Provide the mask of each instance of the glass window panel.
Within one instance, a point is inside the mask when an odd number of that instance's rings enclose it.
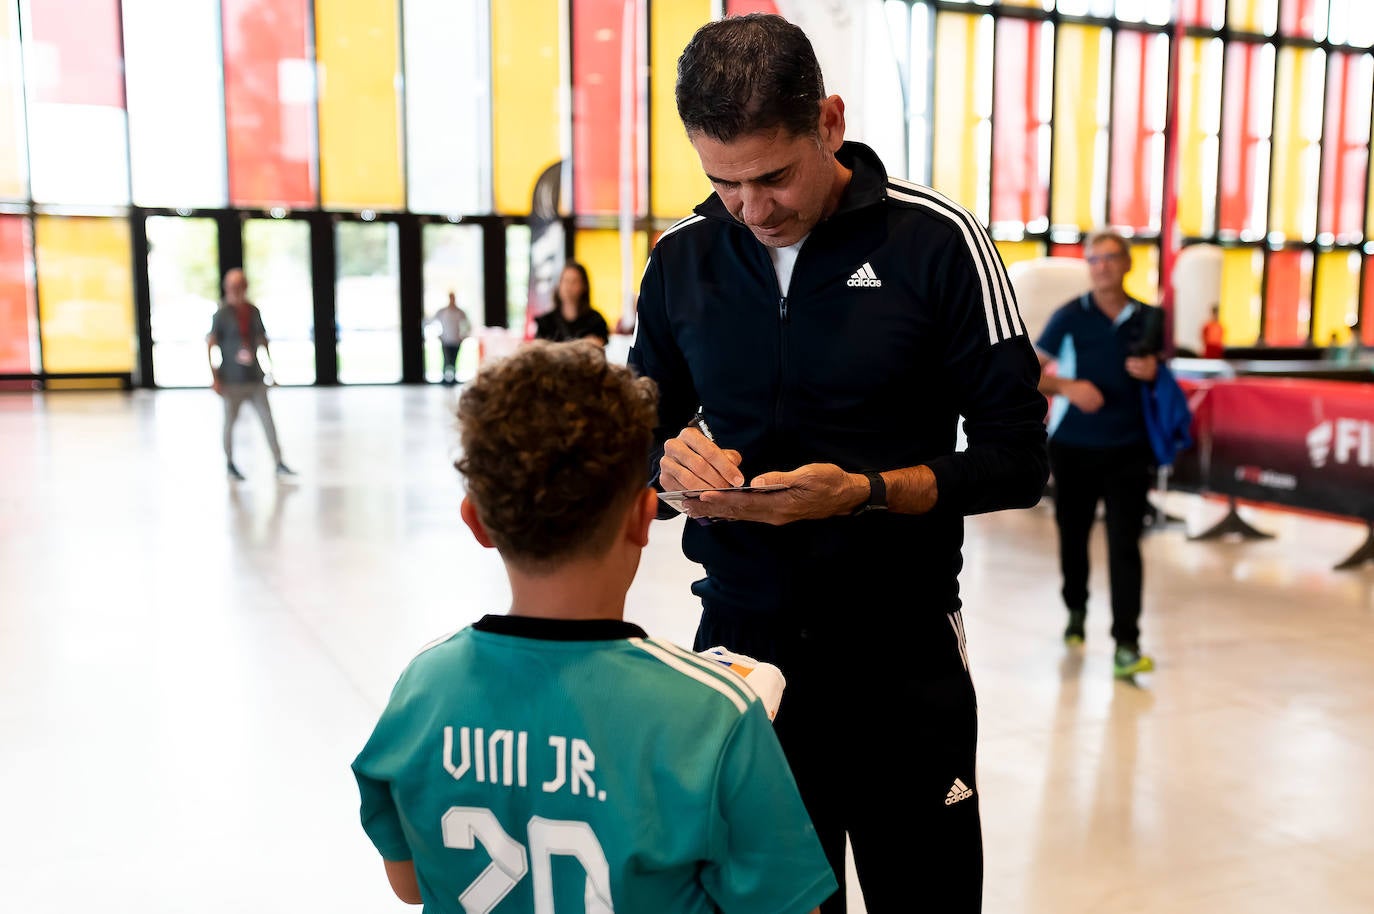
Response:
[[[479,225],[451,224],[424,225],[422,234],[423,254],[424,312],[427,319],[446,306],[449,292],[455,293],[457,305],[467,314],[474,333],[485,324],[484,316],[483,231]],[[442,353],[437,323],[425,323],[425,355],[426,379],[434,383],[443,379]],[[475,345],[465,344],[460,351],[456,368],[458,380],[468,380],[476,370],[477,353]]]
[[[222,109],[219,19],[217,5],[209,0],[185,0],[171,4],[158,0],[122,0],[134,203],[145,205],[220,207],[226,203],[225,142]]]
[[[1264,264],[1264,253],[1259,247],[1224,249],[1221,286],[1220,320],[1225,329],[1225,344],[1229,346],[1246,346],[1254,344],[1259,337],[1261,305],[1261,280]]]
[[[21,59],[17,0],[0,0],[0,199],[23,200],[28,198],[27,156]]]
[[[1287,35],[1321,40],[1326,37],[1327,25],[1328,0],[1284,0],[1281,6],[1281,33]]]
[[[97,371],[132,372],[135,364],[135,342],[130,233],[126,219],[38,216],[36,220],[37,283],[44,369],[52,373]]]
[[[1282,49],[1278,55],[1272,175],[1271,179],[1269,225],[1270,231],[1285,237],[1312,240],[1315,235],[1321,149],[1322,107],[1313,101],[1324,97],[1325,55],[1322,50],[1302,50],[1290,47]]]
[[[1055,70],[1055,90],[1053,145],[1053,183],[1054,193],[1052,223],[1054,227],[1089,229],[1104,222],[1107,169],[1109,98],[1108,91],[1111,84],[1111,37],[1108,29],[1076,25],[1062,25],[1058,35],[1058,64]]]
[[[934,143],[932,166],[932,184],[937,189],[971,211],[986,223],[989,212],[989,184],[991,137],[990,121],[992,74],[992,16],[940,12],[936,18],[934,105]]]
[[[1269,345],[1282,346],[1304,345],[1308,340],[1311,309],[1312,252],[1307,250],[1283,250],[1270,252],[1268,259],[1265,296],[1264,339]]]
[[[753,12],[758,12],[772,14],[778,14],[779,10],[776,3],[771,0],[725,0],[725,15],[730,16],[743,15]]]
[[[1228,0],[1228,25],[1231,30],[1268,35],[1274,34],[1276,28],[1278,0]]]
[[[130,200],[118,0],[45,0],[26,5],[23,36],[28,110],[30,174],[33,198],[40,203],[106,205],[126,205]]]
[[[913,50],[911,46],[913,12],[924,16],[924,8],[917,9],[901,0],[887,0],[854,21],[832,21],[845,14],[834,14],[823,23],[811,23],[808,27],[825,35],[833,63],[821,57],[822,69],[839,74],[839,79],[827,78],[827,91],[839,93],[846,100],[847,136],[869,145],[884,163],[890,176],[905,179],[913,178],[909,170],[911,154],[908,138],[914,100],[909,94]],[[882,49],[882,53],[852,54],[849,47],[856,37],[868,49]],[[924,67],[926,56],[923,49],[916,52],[920,58],[919,67]],[[838,45],[844,45],[843,53],[837,53]]]
[[[1313,340],[1318,345],[1347,345],[1358,316],[1361,255],[1358,251],[1327,251],[1317,255],[1317,261],[1313,310]]]
[[[1156,304],[1159,300],[1158,282],[1159,268],[1159,248],[1154,244],[1133,244],[1130,248],[1132,259],[1132,267],[1124,279],[1126,293],[1147,304]]]
[[[1117,33],[1113,90],[1110,212],[1108,222],[1140,231],[1158,232],[1161,223],[1165,110],[1168,81],[1168,37],[1124,30]]]
[[[0,373],[25,373],[38,371],[36,347],[29,230],[27,217],[0,214]]]
[[[1169,23],[1172,16],[1173,0],[1116,0],[1115,11],[1116,18],[1123,21],[1132,22],[1144,22],[1160,25]]]
[[[933,9],[925,3],[915,3],[912,8],[910,41],[911,57],[908,78],[908,178],[916,182],[929,184],[931,176],[930,148],[931,144],[930,77],[930,62],[932,54]]]
[[[1180,74],[1179,117],[1180,130],[1177,196],[1177,223],[1183,234],[1191,237],[1209,236],[1215,232],[1217,191],[1222,59],[1222,42],[1218,39],[1187,38],[1180,47]]]
[[[1361,239],[1371,117],[1371,89],[1374,84],[1374,64],[1368,56],[1338,53],[1331,56],[1327,86],[1325,135],[1322,144],[1322,157],[1319,230],[1321,239],[1351,242]]]
[[[676,110],[675,96],[676,62],[694,31],[711,18],[711,0],[677,0],[670,4],[655,4],[650,21],[650,126],[651,144],[650,205],[655,216],[673,218],[689,215],[696,204],[709,195],[711,188],[704,176],[697,156],[687,140]]]
[[[1345,44],[1361,47],[1368,47],[1374,43],[1374,5],[1365,0],[1331,0],[1328,27],[1328,39],[1335,44]]]
[[[527,309],[530,290],[531,257],[530,244],[530,228],[526,225],[509,225],[506,231],[507,327],[517,331],[524,327],[527,335],[532,335],[532,327],[527,324]]]
[[[211,219],[149,216],[146,221],[154,374],[154,379],[159,387],[198,387],[210,384],[205,339],[220,300],[217,223]]]
[[[310,225],[304,221],[283,219],[246,219],[243,224],[244,268],[249,284],[249,297],[260,309],[269,339],[274,379],[282,385],[310,385],[315,381],[313,288],[310,249]]]
[[[592,306],[604,316],[613,333],[620,324],[624,316],[633,312],[635,298],[648,254],[648,235],[643,232],[633,232],[630,241],[630,263],[625,263],[623,239],[617,230],[578,230],[575,239],[575,259],[587,268],[590,281]]]
[[[1216,29],[1221,29],[1225,22],[1226,6],[1226,0],[1181,0],[1182,16],[1184,22],[1189,25],[1196,25]]]
[[[1022,241],[996,241],[995,245],[1003,262],[1004,266],[1008,267],[1019,262],[1034,260],[1046,256],[1046,244],[1039,241],[1024,240]]]
[[[1364,258],[1365,262],[1362,283],[1362,296],[1360,330],[1362,344],[1366,346],[1374,346],[1374,263],[1369,262],[1374,259],[1374,255],[1369,255]]]
[[[1112,15],[1113,0],[1059,0],[1058,8],[1061,13],[1072,15],[1106,17]],[[1002,5],[1036,6],[1040,5],[1033,0],[1002,0]],[[1053,4],[1050,0],[1044,3],[1043,9],[1050,9]]]
[[[1274,73],[1274,46],[1232,42],[1227,48],[1223,114],[1225,119],[1222,141],[1221,195],[1219,219],[1219,235],[1257,241],[1265,235]]]
[[[572,7],[572,72],[573,206],[577,213],[611,214],[626,210],[637,214],[642,210],[641,169],[638,159],[643,118],[638,101],[641,86],[634,13],[638,5],[617,0],[574,0]],[[631,16],[627,29],[626,13]]]
[[[560,35],[560,0],[529,0],[523,3],[492,3],[493,147],[495,205],[498,212],[520,214],[530,212],[532,191],[536,180],[545,169],[565,156],[568,113],[561,99],[565,88],[563,77],[565,66]]]
[[[994,70],[995,116],[992,126],[992,175],[991,222],[994,229],[1041,231],[1048,227],[1049,134],[1053,95],[1051,81],[1053,25],[1014,19],[1000,19],[996,27],[997,65]]]
[[[341,383],[390,383],[401,379],[400,311],[398,229],[394,223],[342,221],[336,224],[336,316],[338,339],[338,376]]]
[[[490,99],[491,77],[486,0],[408,0],[403,4],[405,48],[406,147],[408,207],[411,211],[444,214],[478,214],[491,212],[491,122]]]
[[[230,198],[236,206],[256,207],[316,205],[315,143],[315,71],[310,52],[306,0],[222,0],[225,109]]]
[[[400,84],[397,6],[356,0],[315,0],[316,48],[319,77],[318,121],[319,129],[321,201],[325,207],[402,209],[406,203],[401,167],[400,113],[398,91]]]

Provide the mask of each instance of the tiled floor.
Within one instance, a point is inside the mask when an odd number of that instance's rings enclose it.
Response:
[[[278,486],[251,413],[240,419],[240,463],[250,481],[235,488],[223,479],[217,402],[211,393],[0,395],[0,912],[377,912],[406,910],[389,895],[379,862],[358,826],[350,762],[405,661],[430,638],[503,607],[507,587],[496,556],[477,547],[458,520],[449,389],[276,390],[272,395],[283,443],[300,479]],[[1172,528],[1147,537],[1146,641],[1161,669],[1138,689],[1111,681],[1104,580],[1095,579],[1087,650],[1071,655],[1061,645],[1051,517],[1045,508],[972,519],[966,553],[966,626],[982,712],[980,771],[987,858],[988,913],[1369,914],[1374,901],[1374,572],[1328,570],[1363,539],[1359,527],[1262,511],[1248,515],[1278,537],[1262,543],[1194,543]],[[630,616],[656,634],[689,642],[696,617],[674,522],[658,527],[629,600]],[[1217,504],[1175,494],[1169,504],[1197,530],[1223,512]]]

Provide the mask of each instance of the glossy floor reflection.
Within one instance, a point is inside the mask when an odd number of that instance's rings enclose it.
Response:
[[[404,663],[429,639],[503,607],[507,588],[496,556],[475,545],[458,518],[449,389],[368,388],[273,392],[284,454],[301,476],[278,485],[252,413],[240,418],[240,465],[250,480],[235,487],[223,479],[218,404],[210,393],[0,395],[0,912],[401,911],[358,824],[350,762]],[[1252,543],[1189,543],[1180,528],[1148,536],[1145,641],[1160,669],[1137,688],[1111,681],[1105,578],[1095,577],[1087,648],[1071,654],[1061,646],[1052,518],[1043,508],[971,520],[964,577],[969,647],[982,710],[980,774],[987,854],[986,912],[1366,914],[1374,909],[1374,572],[1328,570],[1364,538],[1358,526],[1258,511],[1247,515],[1278,538]],[[697,613],[686,587],[695,573],[678,552],[676,522],[658,526],[630,598],[630,616],[654,633],[689,643]],[[1174,494],[1168,505],[1196,530],[1225,512],[1216,503]]]

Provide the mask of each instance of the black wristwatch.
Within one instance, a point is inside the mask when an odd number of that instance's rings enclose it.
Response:
[[[888,510],[886,488],[881,472],[865,472],[864,474],[869,481],[870,488],[867,500],[855,510],[854,514],[861,514],[873,511],[884,511]]]

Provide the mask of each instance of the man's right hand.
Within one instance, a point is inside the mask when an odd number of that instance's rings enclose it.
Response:
[[[222,384],[217,375],[212,378],[212,390],[217,394],[222,395]]]
[[[739,468],[742,458],[738,451],[720,448],[696,427],[687,427],[677,437],[666,441],[664,455],[660,462],[660,483],[664,491],[735,487],[744,484],[744,478]]]
[[[1091,381],[1079,379],[1061,381],[1060,391],[1076,408],[1085,413],[1093,413],[1097,411],[1103,406],[1105,401],[1101,392]]]

